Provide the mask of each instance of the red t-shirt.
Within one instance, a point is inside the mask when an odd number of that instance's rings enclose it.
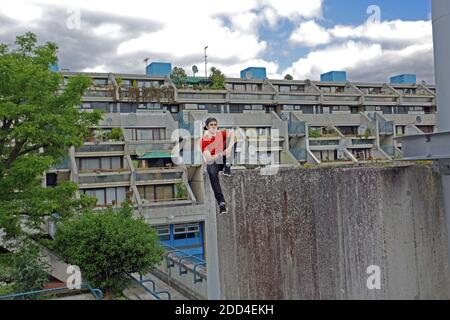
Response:
[[[224,151],[224,147],[226,143],[227,134],[226,130],[222,130],[217,132],[216,136],[212,137],[209,137],[203,136],[201,140],[201,147],[202,153],[206,150],[208,150],[212,156],[216,155],[217,153],[222,152]]]

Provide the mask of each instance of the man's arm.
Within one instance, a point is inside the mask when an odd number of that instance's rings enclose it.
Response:
[[[226,137],[229,137],[230,144],[229,145],[224,151],[224,155],[225,153],[227,157],[231,157],[233,150],[235,142],[236,144],[237,138],[234,133],[234,130],[226,130]]]

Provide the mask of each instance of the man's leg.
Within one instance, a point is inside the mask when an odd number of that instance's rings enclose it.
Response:
[[[225,203],[225,201],[220,184],[219,177],[219,169],[220,169],[218,164],[214,163],[214,164],[207,165],[207,170],[210,180],[212,188],[214,192],[215,197],[219,205],[222,203]]]
[[[224,175],[229,176],[231,176],[231,167],[234,162],[235,151],[236,147],[236,143],[233,143],[233,148],[232,146],[231,154],[227,155],[224,156],[224,161],[225,165],[223,171]]]

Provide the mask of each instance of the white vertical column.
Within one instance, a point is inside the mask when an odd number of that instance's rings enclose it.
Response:
[[[439,132],[450,131],[450,59],[450,6],[450,0],[432,0],[433,41],[434,45],[434,56],[437,99],[437,124]],[[444,205],[446,214],[448,235],[449,257],[450,259],[450,175],[442,175],[442,183],[444,199]]]

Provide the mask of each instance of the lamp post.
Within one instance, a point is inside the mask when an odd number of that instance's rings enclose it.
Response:
[[[207,76],[207,51],[206,51],[208,47],[207,45],[204,49],[204,53],[205,69],[205,79]]]

